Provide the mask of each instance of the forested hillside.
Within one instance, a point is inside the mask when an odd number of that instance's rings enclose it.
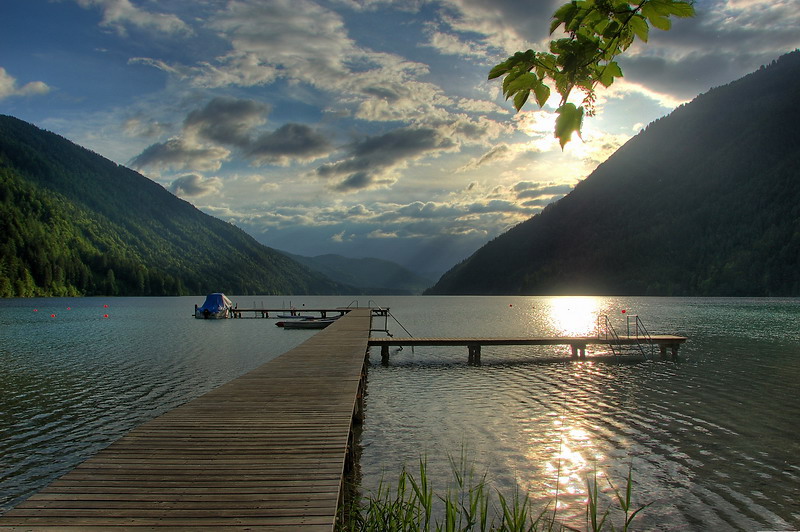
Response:
[[[796,51],[731,84],[711,90],[654,123],[623,146],[567,196],[491,242],[443,276],[428,294],[584,294],[742,296],[800,296],[800,74],[800,52]]]
[[[78,146],[61,137],[14,118],[0,115],[0,297],[84,295],[183,295],[222,291],[236,295],[273,294],[339,293],[347,288],[303,267],[282,254],[260,244],[238,228],[203,213],[145,177]]]

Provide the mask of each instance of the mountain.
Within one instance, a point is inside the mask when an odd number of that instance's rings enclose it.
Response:
[[[203,213],[145,177],[57,136],[13,117],[0,115],[0,297],[87,295],[187,295],[222,291],[238,295],[261,294],[326,294],[348,292],[352,290],[302,266],[282,254],[260,244],[237,227]]]
[[[335,281],[358,288],[360,292],[367,294],[393,294],[397,295],[418,294],[435,282],[431,279],[423,277],[396,263],[376,258],[365,258],[355,259],[333,254],[329,254],[312,257],[299,256],[285,253],[291,258],[312,270],[317,271]]]
[[[650,125],[624,145],[567,196],[492,241],[445,274],[427,294],[588,294],[732,296],[800,296],[800,51],[795,51],[739,80],[706,93]]]

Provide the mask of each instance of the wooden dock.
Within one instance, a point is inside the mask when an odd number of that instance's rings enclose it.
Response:
[[[236,307],[231,310],[234,318],[244,318],[248,317],[255,318],[272,318],[285,317],[306,316],[311,315],[325,318],[330,315],[339,317],[350,312],[354,308],[350,307],[330,308],[282,308],[260,308],[256,307],[250,308],[242,308]]]
[[[368,346],[380,346],[382,362],[387,363],[389,359],[389,346],[463,346],[468,348],[468,363],[481,364],[481,346],[518,346],[527,345],[531,346],[542,345],[551,346],[562,345],[571,347],[571,356],[577,358],[585,358],[587,345],[618,346],[658,345],[662,359],[667,357],[668,348],[673,359],[677,359],[679,346],[687,341],[687,337],[671,335],[651,335],[645,338],[638,336],[619,336],[614,338],[591,336],[569,337],[504,337],[468,338],[400,338],[396,337],[382,338],[369,338]]]
[[[137,428],[113,444],[0,517],[0,530],[105,530],[114,529],[229,530],[234,529],[331,531],[334,526],[354,417],[359,417],[372,310],[350,308],[346,315],[299,346],[252,371]]]

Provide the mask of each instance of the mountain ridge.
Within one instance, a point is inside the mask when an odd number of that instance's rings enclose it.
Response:
[[[442,276],[426,294],[563,294],[772,296],[777,295],[800,295],[800,209],[800,134],[797,127],[800,111],[793,103],[800,85],[800,52],[795,51],[736,81],[703,94],[655,122],[627,142],[567,195],[539,214],[495,238]]]
[[[10,116],[0,114],[0,296],[129,295],[186,295],[222,291],[238,295],[261,294],[323,294],[352,293],[353,289],[311,271],[278,252],[259,243],[239,228],[202,212],[144,176],[77,145],[67,139]]]

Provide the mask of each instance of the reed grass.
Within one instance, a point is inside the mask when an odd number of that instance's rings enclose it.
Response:
[[[382,479],[376,492],[354,498],[341,510],[336,530],[340,532],[377,532],[398,531],[421,532],[437,531],[448,532],[464,531],[497,532],[558,532],[579,530],[558,522],[557,504],[548,504],[537,511],[527,494],[522,494],[517,487],[507,496],[496,489],[496,501],[486,483],[486,474],[476,475],[473,468],[468,465],[462,449],[461,460],[449,458],[453,478],[443,493],[436,493],[431,485],[425,459],[420,457],[418,476],[412,475],[404,466],[395,485],[390,485]],[[587,482],[588,492],[586,507],[586,531],[598,532],[609,529],[628,532],[635,517],[651,504],[634,509],[632,502],[632,468],[630,466],[623,494],[606,476],[616,504],[613,514],[621,514],[622,523],[614,525],[609,518],[612,512],[611,504],[601,509],[601,487],[596,470]]]

